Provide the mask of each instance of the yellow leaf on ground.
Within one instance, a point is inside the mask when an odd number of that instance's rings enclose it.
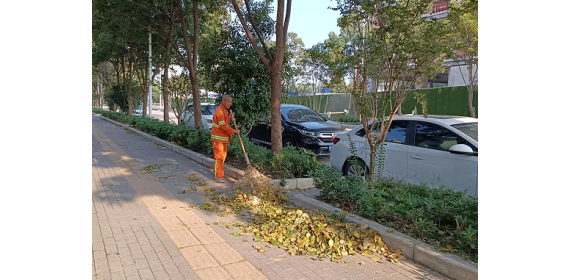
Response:
[[[390,233],[396,232],[395,231],[395,229],[391,228],[386,231]]]
[[[273,261],[278,262],[276,261],[280,261],[283,259],[278,258],[274,258]]]

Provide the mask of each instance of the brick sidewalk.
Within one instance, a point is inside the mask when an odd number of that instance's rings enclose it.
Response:
[[[230,236],[238,230],[220,226],[224,222],[230,223],[235,220],[245,221],[244,217],[231,216],[219,217],[214,213],[197,209],[186,208],[190,202],[197,205],[205,203],[203,189],[191,194],[179,194],[179,190],[187,188],[185,181],[187,174],[195,174],[208,186],[227,192],[232,190],[233,182],[220,187],[213,182],[213,174],[206,168],[170,150],[166,149],[93,116],[93,279],[356,279],[447,279],[442,275],[404,259],[398,264],[387,263],[381,264],[360,255],[350,256],[343,258],[348,264],[333,263],[329,261],[312,261],[309,256],[290,256],[284,251],[265,243],[257,243],[244,236]],[[157,163],[164,164],[155,174],[141,174],[142,167]],[[258,253],[251,245],[263,246],[267,253]]]

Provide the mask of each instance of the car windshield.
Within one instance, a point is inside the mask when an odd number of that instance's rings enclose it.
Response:
[[[296,122],[322,122],[326,121],[326,119],[316,112],[308,108],[288,108],[282,110],[284,116],[287,121]]]
[[[478,123],[477,122],[473,123],[466,123],[450,125],[453,127],[457,129],[476,141],[478,142]]]
[[[215,105],[202,105],[201,107],[202,115],[214,115],[215,109],[218,107]]]
[[[204,115],[213,115],[217,106],[215,105],[201,105],[201,114]],[[191,104],[187,107],[186,112],[188,113],[192,113],[193,115],[193,108],[194,108],[192,104]]]

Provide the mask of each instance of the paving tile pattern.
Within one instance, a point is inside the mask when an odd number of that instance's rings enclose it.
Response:
[[[406,259],[397,264],[389,263],[380,264],[360,255],[344,257],[345,265],[328,261],[314,261],[308,256],[290,256],[284,251],[268,244],[253,242],[251,236],[233,236],[229,234],[240,230],[223,226],[222,222],[247,221],[247,217],[233,215],[218,217],[216,213],[198,209],[188,209],[189,204],[200,205],[208,201],[204,197],[203,186],[194,186],[197,191],[181,193],[192,185],[187,176],[192,174],[206,185],[228,194],[234,189],[232,180],[225,184],[216,184],[211,170],[189,159],[101,119],[97,115],[93,118],[93,279],[449,279],[440,274]],[[142,174],[143,166],[162,164],[154,173]],[[263,246],[267,251],[261,254],[251,246]],[[305,192],[312,196],[319,193],[313,189]]]

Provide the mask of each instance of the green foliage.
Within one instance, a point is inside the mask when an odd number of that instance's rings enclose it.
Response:
[[[191,130],[187,129],[187,127],[183,126],[172,126],[169,133],[168,140],[169,141],[177,145],[181,146],[185,143],[187,143],[189,137],[192,132]],[[209,134],[208,137],[209,139]]]
[[[211,135],[209,131],[201,130],[192,129],[188,128],[190,131],[188,135],[187,142],[187,146],[185,147],[196,152],[204,154],[212,158],[213,154],[211,139]]]
[[[308,177],[311,170],[313,170],[321,165],[316,159],[316,155],[313,153],[305,149],[301,149],[291,146],[282,148],[281,153],[274,154],[269,164],[269,173],[275,178],[297,178]]]
[[[322,166],[316,159],[315,154],[304,149],[298,149],[290,146],[283,149],[282,152],[274,155],[271,151],[265,148],[254,144],[246,139],[242,139],[252,165],[260,171],[275,178],[296,178],[307,177],[313,169],[315,170]],[[130,125],[142,131],[196,152],[212,157],[213,153],[211,142],[211,135],[209,131],[192,129],[184,126],[175,125],[155,119],[138,116],[130,116],[98,109],[94,108],[93,112],[102,114],[104,117]],[[228,160],[235,160],[245,164],[245,158],[237,135],[234,135],[228,146]]]
[[[270,97],[271,83],[265,67],[255,52],[237,18],[232,22],[227,23],[220,31],[203,40],[201,48],[200,63],[200,70],[206,87],[218,93],[233,96],[232,110],[235,114],[235,118],[243,133],[247,133],[254,123],[270,111]],[[252,8],[260,29],[265,34],[272,34],[273,23],[266,13],[270,7],[265,3],[254,3]],[[270,48],[270,52],[275,53],[274,49]]]
[[[128,112],[127,94],[124,85],[116,85],[106,91],[104,95],[106,101],[109,105],[111,109],[115,103],[119,109],[123,112]]]
[[[343,115],[337,120],[340,122],[358,122],[360,121],[358,117],[355,117],[351,115]]]
[[[272,157],[271,151],[263,147],[256,145],[248,140],[244,137],[242,137],[243,144],[246,151],[247,151],[250,162],[255,168],[262,172],[267,170],[270,161]],[[228,147],[228,157],[236,159],[242,162],[245,162],[245,157],[237,136],[234,135],[230,144]]]
[[[325,192],[326,193],[330,193],[334,191],[335,185],[341,178],[342,174],[338,172],[333,168],[329,166],[322,165],[317,168],[311,171],[311,177],[313,177],[315,187],[321,190],[321,193]]]
[[[470,58],[475,58],[475,64],[477,64],[476,59],[478,55],[478,0],[463,0],[460,5],[457,1],[451,1],[448,6],[448,16],[445,20],[446,27],[448,32],[445,37],[445,40],[449,48],[449,54],[452,59],[457,60],[472,57]]]
[[[426,185],[410,185],[403,182],[388,179],[377,182],[374,189],[368,189],[366,183],[356,178],[350,178],[340,179],[341,174],[329,167],[323,167],[313,172],[316,187],[320,189],[321,199],[365,218],[373,219],[384,225],[394,228],[399,231],[432,245],[441,250],[457,254],[466,259],[477,262],[478,256],[478,199],[450,189],[444,186],[437,188],[431,188]]]

